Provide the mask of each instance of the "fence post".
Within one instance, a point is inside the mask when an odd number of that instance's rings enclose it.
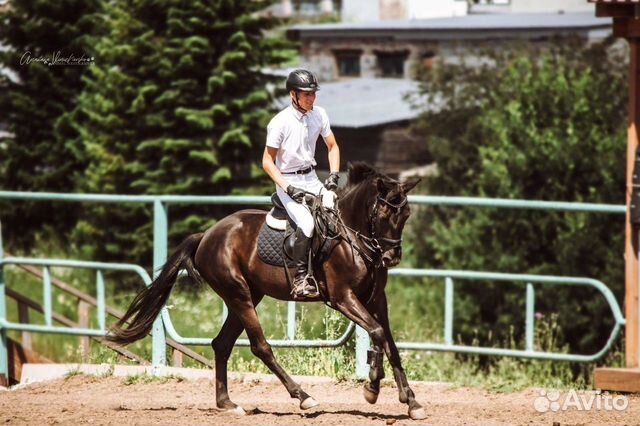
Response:
[[[78,300],[78,318],[79,326],[82,328],[89,329],[90,308],[89,304],[83,300]],[[89,362],[90,356],[90,336],[79,336],[80,344],[83,362]]]
[[[535,298],[534,288],[532,283],[527,283],[526,288],[526,308],[525,331],[526,340],[525,349],[528,351],[534,351],[534,338],[535,316],[534,314]]]
[[[359,326],[356,326],[356,378],[361,379],[367,379],[369,371],[369,366],[367,363],[367,352],[370,346],[369,336],[367,332]]]
[[[6,330],[4,327],[4,323],[6,320],[6,311],[5,288],[4,276],[3,275],[4,264],[0,263],[0,386],[9,386],[9,369],[8,362],[7,339]],[[0,261],[2,261],[3,257],[2,228],[0,220]]]
[[[155,199],[154,204],[154,239],[153,262],[153,278],[155,279],[166,260],[167,256],[168,220],[168,213],[167,208],[160,199]],[[162,320],[162,313],[160,313],[154,322],[152,330],[152,366],[154,374],[158,372],[159,367],[166,366],[166,341],[165,332]]]
[[[453,281],[451,277],[446,277],[445,284],[445,301],[444,324],[444,340],[446,345],[453,345],[453,327],[454,305],[454,285]]]
[[[30,324],[29,311],[29,307],[21,301],[18,301],[18,306],[19,322],[23,324]],[[23,348],[30,350],[32,350],[32,336],[31,332],[26,331],[22,331],[21,336],[21,343]]]
[[[177,349],[175,348],[174,347],[172,355],[173,363],[172,361],[173,367],[182,367],[183,365],[183,353]]]

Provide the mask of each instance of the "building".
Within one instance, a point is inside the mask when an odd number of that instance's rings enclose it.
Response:
[[[317,104],[325,108],[330,118],[332,129],[339,142],[343,163],[356,160],[365,161],[391,176],[397,176],[404,170],[427,164],[431,162],[425,141],[416,139],[409,130],[410,121],[416,118],[421,111],[413,106],[414,102],[409,99],[413,97],[413,101],[417,101],[418,83],[410,80],[402,79],[369,79],[363,78],[321,84],[321,88],[317,96]],[[320,170],[329,170],[325,143],[317,143],[317,159]]]
[[[585,0],[503,0],[496,2],[478,1],[471,5],[470,13],[481,13],[485,12],[502,13],[559,13],[582,12],[591,12],[593,15],[593,6]]]
[[[343,22],[369,22],[379,20],[421,19],[460,16],[478,13],[548,13],[571,12],[593,12],[592,7],[586,0],[342,0],[341,8],[341,18]]]
[[[285,18],[296,16],[311,17],[319,15],[333,14],[339,10],[339,4],[336,4],[336,0],[304,0],[300,1],[286,0],[280,0],[269,6],[265,11],[265,14]]]
[[[365,160],[392,175],[399,175],[401,171],[429,164],[427,141],[417,139],[409,132],[410,122],[419,114],[405,101],[404,94],[417,92],[417,84],[411,80],[417,65],[434,66],[438,61],[483,60],[482,51],[486,48],[503,48],[522,43],[534,44],[542,49],[556,43],[559,38],[577,38],[587,42],[604,38],[611,33],[609,20],[594,17],[589,4],[582,0],[476,0],[472,2],[453,0],[341,0],[341,23],[292,26],[287,32],[289,37],[301,43],[301,65],[314,71],[319,77],[322,89],[318,95],[318,104],[327,108],[345,160]],[[327,169],[324,144],[318,143],[319,169]]]
[[[544,48],[556,42],[557,38],[576,37],[587,42],[604,38],[611,33],[610,25],[607,19],[594,17],[592,12],[572,12],[568,13],[510,13],[472,14],[443,18],[387,20],[364,22],[309,25],[297,25],[289,29],[287,33],[290,38],[301,42],[301,63],[317,72],[320,79],[326,81],[353,78],[411,78],[415,64],[423,63],[428,66],[437,58],[448,60],[472,57],[484,48],[504,47],[510,43],[532,43]]]
[[[369,22],[383,20],[421,19],[456,16],[462,16],[467,14],[468,6],[467,0],[431,0],[427,1],[423,0],[343,0],[341,10],[341,20],[344,22]]]

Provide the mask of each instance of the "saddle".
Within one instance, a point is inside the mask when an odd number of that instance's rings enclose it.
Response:
[[[277,193],[275,191],[271,196],[271,201],[273,205],[272,209],[268,212],[266,219],[266,224],[272,229],[279,231],[286,231],[287,223],[295,230],[296,226],[295,222],[289,217],[284,206]]]
[[[291,254],[294,240],[292,237],[297,227],[295,223],[288,215],[277,193],[273,193],[271,199],[273,206],[267,215],[258,237],[258,255],[263,262],[275,266],[281,266],[294,267]],[[311,209],[316,227],[311,245],[311,254],[314,266],[322,263],[327,257],[332,246],[331,241],[323,239],[322,235],[335,235],[335,227],[323,218],[320,196],[313,201],[314,204]]]

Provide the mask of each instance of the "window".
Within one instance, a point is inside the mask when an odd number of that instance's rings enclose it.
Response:
[[[377,54],[379,72],[382,77],[393,78],[404,78],[404,67],[405,61],[408,55],[407,52],[392,52],[390,53],[382,52]]]
[[[361,72],[360,65],[360,61],[361,51],[336,51],[335,54],[338,72],[338,75],[342,77],[356,77],[360,76]]]

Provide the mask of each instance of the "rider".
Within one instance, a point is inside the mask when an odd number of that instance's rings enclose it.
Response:
[[[331,130],[327,114],[323,108],[314,105],[318,83],[313,73],[304,69],[297,69],[290,73],[286,81],[286,88],[291,99],[291,105],[278,113],[268,124],[266,146],[262,161],[263,168],[276,184],[276,191],[287,212],[297,226],[294,236],[293,257],[296,269],[292,293],[297,298],[317,296],[317,288],[307,281],[308,270],[307,257],[314,228],[314,221],[308,208],[303,204],[305,191],[319,195],[323,193],[323,203],[332,205],[335,194],[327,194],[337,189],[339,177],[340,153],[336,139]],[[315,147],[319,134],[323,137],[324,141],[328,148],[330,175],[322,185],[315,171]]]

